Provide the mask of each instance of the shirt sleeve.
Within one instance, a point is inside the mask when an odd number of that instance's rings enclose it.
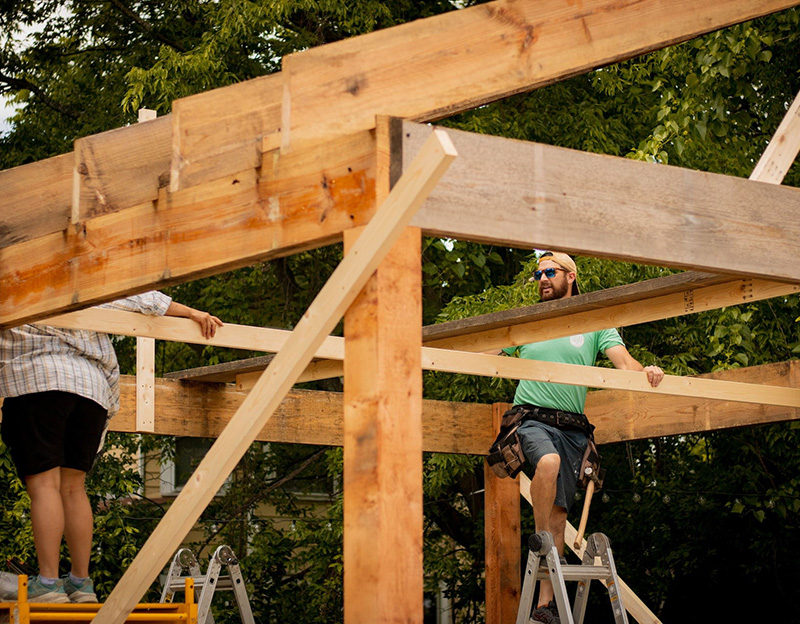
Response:
[[[172,300],[169,296],[157,291],[150,291],[138,295],[134,295],[126,298],[103,304],[97,307],[137,312],[139,312],[147,315],[164,316]]]
[[[609,329],[605,330],[601,330],[598,334],[598,350],[604,353],[607,349],[615,346],[624,344],[619,333],[616,329]]]

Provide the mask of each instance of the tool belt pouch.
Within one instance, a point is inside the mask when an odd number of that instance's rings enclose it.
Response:
[[[526,411],[513,408],[505,413],[502,420],[500,432],[488,451],[487,462],[494,473],[501,478],[509,477],[514,478],[520,472],[526,461],[517,432],[520,425],[525,421]]]
[[[600,456],[592,436],[588,440],[588,444],[581,463],[578,486],[585,489],[588,485],[589,481],[595,481],[595,490],[601,490],[604,479],[605,470],[600,467],[601,456]]]

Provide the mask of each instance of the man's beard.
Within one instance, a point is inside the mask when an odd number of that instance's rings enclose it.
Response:
[[[569,285],[568,280],[564,280],[560,284],[550,283],[551,290],[547,293],[543,293],[541,283],[539,288],[540,294],[540,299],[543,301],[553,300],[562,298],[566,296]]]

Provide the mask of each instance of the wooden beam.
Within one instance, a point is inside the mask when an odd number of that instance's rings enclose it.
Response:
[[[421,232],[408,227],[345,314],[343,498],[344,623],[349,624],[388,624],[419,621],[423,611],[422,375],[420,360],[422,313],[421,290]],[[383,118],[377,123],[377,197],[380,201],[389,194],[393,181],[392,164],[399,177],[400,163],[392,158],[402,144],[400,120]],[[368,233],[357,230],[345,233],[345,258]]]
[[[76,224],[95,217],[157,200],[159,189],[168,186],[171,160],[172,120],[171,115],[75,140],[74,180],[72,185],[72,223]]]
[[[521,593],[520,565],[521,557],[521,541],[519,477],[502,479],[496,476],[486,463],[484,463],[485,505],[484,525],[485,543],[485,562],[486,624],[506,624],[515,621]],[[512,405],[503,403],[492,405],[492,417],[493,429],[495,433],[499,431],[503,413]]]
[[[743,403],[605,390],[589,393],[585,412],[597,427],[596,440],[602,444],[660,436],[667,436],[773,423],[800,419],[799,408],[748,405]],[[156,434],[204,437],[217,437],[246,397],[246,393],[230,385],[156,379]],[[259,435],[258,440],[291,443],[301,443],[339,446],[343,444],[342,421],[342,398],[341,394],[294,389]],[[490,405],[425,400],[423,404],[423,450],[433,452],[485,455],[494,437]],[[717,372],[699,377],[737,382],[744,381],[787,388],[800,388],[800,360]],[[135,377],[123,376],[121,382],[121,410],[109,424],[112,431],[135,432]]]
[[[800,270],[796,261],[800,236],[800,189],[756,182],[728,176],[502,138],[452,131],[453,140],[461,156],[412,222],[426,233],[524,248],[552,248],[592,256],[800,282]],[[403,135],[411,154],[430,133],[432,127],[405,122]],[[757,256],[770,256],[769,266],[751,261]]]
[[[3,190],[0,200],[0,249],[55,232],[65,230],[70,223],[74,153],[68,153],[41,161],[9,169],[0,172],[0,186]]]
[[[365,230],[364,235],[344,258],[302,318],[283,349],[278,354],[209,451],[108,598],[94,620],[98,624],[110,624],[123,621],[130,613],[175,549],[181,542],[281,402],[296,378],[303,370],[387,253],[422,202],[456,155],[444,132],[435,135],[419,154],[416,165],[399,182]]]
[[[559,0],[501,0],[402,25],[290,55],[282,59],[287,101],[284,107],[283,141],[286,146],[374,127],[375,113],[422,121],[437,119],[516,93],[522,92],[685,40],[710,31],[796,5],[797,0],[722,0],[712,3],[699,3],[692,0],[621,2],[617,0],[584,0],[576,4]],[[402,66],[402,75],[391,70]]]
[[[221,383],[200,383],[157,378],[155,385],[155,434],[175,436],[217,438],[242,404],[249,391]],[[292,389],[271,418],[255,437],[256,441],[333,446],[343,446],[343,397],[342,393]],[[455,453],[477,455],[484,455],[493,437],[491,419],[492,405],[425,400],[422,404],[423,448],[425,452]],[[110,432],[136,433],[136,377],[123,375],[121,379],[121,407],[109,423]]]
[[[136,381],[137,385],[136,404],[136,431],[152,433],[155,429],[155,340],[151,338],[137,337],[136,342]]]
[[[280,74],[273,74],[177,100],[173,104],[173,156],[171,176],[171,191],[175,191],[261,166],[262,137],[279,136],[283,90],[283,82]],[[268,152],[279,146],[279,140],[264,150]]]
[[[764,404],[788,407],[800,407],[800,388],[780,388],[770,386],[692,377],[666,375],[657,388],[651,387],[643,373],[633,371],[541,361],[447,350],[422,348],[422,364],[425,369],[476,375],[538,381],[571,385],[634,391],[644,393],[723,400],[757,404]]]
[[[425,344],[435,347],[472,351],[484,351],[546,340],[609,328],[617,328],[772,298],[800,292],[800,285],[757,279],[731,280],[727,277],[704,274],[711,285],[693,285],[689,280],[679,279],[684,276],[693,277],[698,274],[691,272],[586,294],[509,311],[490,314],[461,321],[455,321],[427,327]],[[672,290],[665,286],[682,284],[686,287],[660,296],[659,291]],[[643,297],[639,300],[623,302],[627,294]],[[647,288],[662,285],[663,289]]]
[[[596,437],[598,444],[684,433],[692,433],[800,419],[800,410],[796,407],[765,405],[755,405],[737,402],[693,398],[685,396],[645,395],[638,393],[615,390],[588,393],[586,406],[586,414],[597,428]],[[698,380],[725,380],[729,382],[756,384],[763,388],[772,386],[792,390],[800,387],[800,360],[722,371],[701,376]]]
[[[781,184],[783,179],[795,160],[800,149],[800,93],[798,93],[751,175],[749,179],[776,184]]]
[[[656,389],[648,385],[644,375],[636,372],[597,367],[544,362],[427,347],[422,347],[422,369],[465,374],[530,380],[649,393],[794,407],[800,400],[800,390],[789,388],[776,388],[755,384],[736,383],[691,377],[668,376]],[[282,330],[241,326],[229,324],[219,329],[215,337],[207,341],[201,338],[197,329],[189,320],[166,317],[150,317],[134,313],[110,310],[88,310],[63,316],[46,320],[49,325],[131,335],[143,335],[159,338],[247,349],[281,350],[290,333]],[[342,338],[328,336],[314,356],[329,359],[344,359]]]
[[[0,291],[6,295],[0,301],[0,329],[28,322],[48,315],[219,272],[340,240],[343,229],[365,224],[374,209],[374,138],[367,132],[282,156],[276,151],[267,155],[269,166],[262,167],[263,179],[252,169],[171,194],[162,189],[157,202],[150,201],[131,208],[85,220],[78,231],[73,228],[0,249]],[[137,125],[143,127],[160,122],[156,121]]]
[[[626,610],[630,615],[634,617],[639,624],[661,624],[661,622],[644,603],[632,590],[622,578],[618,576],[618,590]],[[525,474],[521,474],[519,482],[519,491],[529,504],[531,504],[530,486],[530,480]],[[565,544],[572,549],[572,545],[577,535],[577,530],[567,521],[565,533]],[[582,547],[578,552],[579,556],[582,556],[586,546],[586,541],[584,538]]]

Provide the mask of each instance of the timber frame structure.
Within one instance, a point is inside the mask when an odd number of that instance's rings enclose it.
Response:
[[[482,355],[481,351],[609,327],[617,327],[799,292],[800,190],[779,185],[800,147],[800,97],[795,101],[749,180],[419,125],[501,98],[799,4],[800,0],[674,0],[499,0],[286,56],[282,72],[176,101],[171,115],[75,141],[75,152],[1,172],[0,328],[33,321],[152,338],[232,346],[277,353],[263,373],[242,374],[237,387],[152,378],[152,350],[142,341],[139,384],[123,379],[123,408],[111,425],[116,429],[219,438],[94,620],[103,624],[124,621],[253,439],[344,446],[344,611],[347,624],[422,621],[422,451],[485,454],[504,407],[422,401],[422,369],[590,385],[608,390],[591,394],[587,407],[601,443],[798,418],[800,369],[790,362],[696,378],[669,377],[654,390],[636,373],[589,367],[554,366]],[[421,332],[420,234],[531,248],[535,247],[691,269],[678,275],[519,310],[430,327]],[[343,240],[346,257],[293,332],[228,325],[206,342],[189,321],[84,309],[94,304]],[[489,470],[486,481],[487,623],[500,624],[514,618],[519,590],[519,489],[522,484],[495,479]],[[344,395],[289,390],[297,380],[344,374]],[[629,593],[627,607],[640,623],[659,620]],[[772,260],[754,275],[748,258],[767,254]],[[343,314],[346,338],[328,336]]]

